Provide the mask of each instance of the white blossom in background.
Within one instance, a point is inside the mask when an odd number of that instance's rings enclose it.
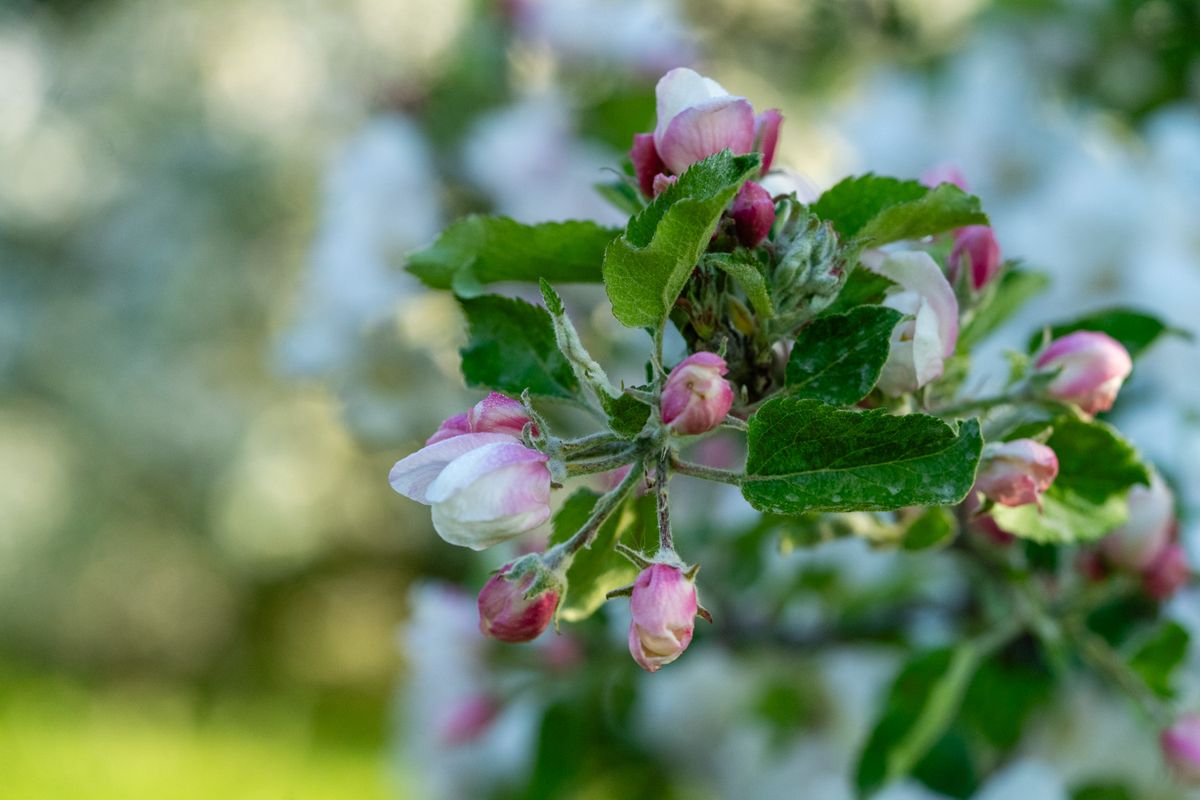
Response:
[[[483,657],[488,641],[479,632],[479,621],[475,598],[445,584],[426,583],[414,587],[411,594],[410,618],[402,633],[401,646],[408,663],[408,675],[402,691],[401,735],[397,744],[404,777],[412,784],[413,796],[438,800],[457,800],[485,796],[496,787],[520,778],[528,769],[540,721],[540,709],[527,702],[497,703],[494,716],[471,723],[475,707],[494,699]]]
[[[528,42],[544,44],[566,61],[579,61],[620,66],[649,74],[656,74],[690,62],[695,56],[690,34],[683,24],[677,4],[671,0],[512,0],[519,30]]]
[[[328,374],[354,358],[363,329],[393,313],[398,302],[418,284],[397,265],[403,253],[432,239],[443,225],[439,183],[432,166],[432,152],[417,126],[405,116],[395,114],[378,117],[345,144],[326,175],[319,225],[303,281],[295,321],[285,335],[279,351],[284,369],[301,374]]]
[[[570,108],[559,95],[546,94],[524,98],[513,105],[483,116],[475,125],[464,146],[464,176],[490,196],[496,212],[526,223],[572,219],[588,219],[621,225],[625,218],[594,190],[593,185],[613,179],[612,169],[619,164],[619,155],[603,147],[578,138]]]

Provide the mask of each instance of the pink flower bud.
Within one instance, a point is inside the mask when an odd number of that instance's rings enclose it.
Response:
[[[1173,493],[1159,474],[1154,473],[1149,487],[1136,485],[1129,490],[1127,498],[1129,515],[1125,523],[1108,534],[1100,543],[1106,558],[1114,565],[1131,571],[1140,572],[1150,567],[1170,541],[1175,522]]]
[[[990,283],[999,273],[1002,266],[1002,256],[1000,248],[993,231],[989,226],[975,225],[958,228],[954,234],[955,242],[948,261],[949,276],[952,283],[957,282],[960,269],[964,266],[965,259],[972,290],[979,291]]]
[[[775,220],[775,207],[771,196],[759,183],[747,182],[741,187],[732,204],[731,211],[735,225],[739,242],[744,246],[750,248],[756,247],[768,235]]]
[[[1087,415],[1111,409],[1122,384],[1132,369],[1132,362],[1128,352],[1120,343],[1103,333],[1088,331],[1075,331],[1053,341],[1037,359],[1036,367],[1046,370],[1060,370],[1047,386],[1047,393],[1054,398],[1077,404]]]
[[[781,112],[777,109],[769,109],[755,116],[755,125],[756,142],[755,149],[762,154],[761,174],[766,175],[773,163],[778,143],[780,129],[783,119]]]
[[[1200,784],[1200,714],[1190,713],[1182,716],[1169,728],[1161,734],[1161,745],[1165,760],[1177,777],[1182,781],[1194,784]]]
[[[530,641],[540,635],[552,620],[562,592],[562,580],[547,568],[539,555],[529,555],[507,564],[491,576],[478,595],[479,627],[483,634],[502,641],[514,643]]]
[[[652,185],[652,195],[655,197],[664,192],[678,180],[678,176],[664,174],[660,173],[654,177]]]
[[[496,700],[484,693],[467,698],[451,708],[440,726],[439,737],[442,743],[449,747],[462,746],[478,738],[485,733],[498,713],[500,708]]]
[[[443,422],[435,433],[425,442],[428,446],[444,440],[467,433],[506,433],[518,438],[522,436],[524,426],[530,419],[521,403],[500,393],[492,392],[469,411],[452,416]]]
[[[686,358],[671,370],[663,389],[661,399],[661,414],[663,422],[674,432],[684,435],[693,435],[706,432],[714,428],[724,420],[733,403],[733,392],[731,386],[722,376],[728,372],[726,362],[715,354],[708,352],[698,352]]]
[[[529,531],[543,524],[550,516],[549,500],[551,476],[546,464],[549,456],[524,446],[507,433],[465,433],[433,443],[397,462],[389,473],[389,482],[395,491],[413,500],[431,506],[433,526],[439,535],[448,542],[479,550]]]
[[[1177,542],[1171,542],[1163,548],[1155,559],[1143,573],[1143,586],[1147,594],[1160,601],[1169,599],[1189,582],[1191,570],[1185,549]]]
[[[984,452],[984,461],[976,481],[976,489],[997,503],[1009,506],[1018,506],[1034,503],[1040,504],[1042,495],[1051,485],[1058,473],[1058,459],[1052,449],[1031,439],[1019,439],[1012,441],[987,445]]]
[[[634,660],[646,671],[653,672],[677,659],[688,646],[693,636],[695,617],[698,611],[697,593],[694,581],[686,576],[678,567],[655,562],[643,570],[634,583],[630,604],[632,619],[629,632],[629,647]]]
[[[658,193],[654,191],[655,177],[664,171],[665,167],[656,149],[653,134],[643,133],[635,134],[633,145],[629,153],[630,158],[633,164],[639,187],[646,197],[652,197]]]

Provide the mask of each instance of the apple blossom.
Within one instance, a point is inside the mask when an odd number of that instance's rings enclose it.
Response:
[[[1041,504],[1041,496],[1049,487],[1057,475],[1059,466],[1057,457],[1053,449],[1031,439],[1017,439],[1012,441],[988,444],[984,449],[982,466],[976,480],[975,488],[993,501],[1008,506],[1019,506],[1031,503]]]
[[[733,392],[729,383],[722,377],[728,372],[725,360],[713,353],[702,351],[689,356],[673,368],[668,376],[662,391],[661,402],[662,422],[675,432],[684,435],[693,435],[706,432],[714,428],[724,420],[733,403]]]
[[[1107,535],[1100,544],[1106,558],[1114,565],[1133,571],[1142,571],[1150,567],[1170,541],[1175,521],[1173,493],[1159,474],[1153,473],[1149,487],[1136,485],[1129,490],[1127,498],[1129,515],[1125,523]]]
[[[550,517],[549,499],[551,479],[546,455],[526,447],[508,433],[463,433],[431,444],[397,462],[388,475],[394,491],[431,507],[434,529],[447,542],[480,550],[538,527]]]
[[[695,584],[679,567],[661,563],[652,563],[640,573],[633,586],[630,603],[632,618],[629,631],[629,647],[634,660],[646,671],[653,672],[677,659],[688,646],[693,636],[695,618],[699,609]]]
[[[1182,716],[1161,735],[1161,745],[1165,760],[1179,779],[1189,783],[1200,784],[1200,714],[1189,713]]]
[[[727,149],[738,155],[758,150],[763,156],[762,172],[766,172],[774,158],[782,117],[777,109],[771,109],[756,116],[748,99],[729,94],[720,84],[687,68],[678,68],[665,73],[656,86],[657,123],[653,134],[636,134],[630,155],[642,192],[653,197],[655,176],[665,172],[682,174],[691,164]]]
[[[1191,575],[1191,570],[1186,551],[1180,543],[1173,541],[1162,548],[1156,557],[1142,574],[1142,584],[1147,594],[1158,600],[1167,600],[1188,583]]]
[[[965,267],[970,287],[977,292],[997,278],[1003,264],[1001,250],[991,227],[983,225],[973,225],[956,229],[954,233],[954,245],[948,260],[948,269],[951,283],[956,283],[961,270]]]
[[[521,403],[500,393],[492,392],[467,412],[452,416],[443,422],[435,433],[425,442],[428,445],[466,433],[507,433],[515,437],[521,437],[524,427],[530,420]]]
[[[912,317],[898,324],[893,333],[890,353],[877,385],[885,394],[898,395],[914,391],[941,377],[944,369],[944,359],[953,354],[958,338],[958,304],[953,291],[939,267],[926,252],[908,251],[885,254],[878,251],[870,251],[862,255],[862,265],[898,284],[889,290],[882,304]]]
[[[479,593],[478,604],[480,629],[483,634],[505,642],[527,642],[541,634],[552,620],[563,590],[562,579],[547,569],[538,555],[529,555],[507,564],[491,576]]]
[[[1119,342],[1104,333],[1089,331],[1075,331],[1053,341],[1038,357],[1035,365],[1042,370],[1059,370],[1046,387],[1047,393],[1052,397],[1077,404],[1087,415],[1111,409],[1122,384],[1132,369],[1132,362],[1128,352]]]
[[[752,181],[744,183],[732,203],[731,212],[739,241],[744,247],[752,248],[758,245],[768,235],[775,220],[775,207],[771,195],[760,185]]]

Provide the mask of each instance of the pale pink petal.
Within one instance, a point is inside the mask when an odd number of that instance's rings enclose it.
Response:
[[[928,306],[935,318],[943,356],[947,357],[953,354],[957,342],[958,330],[958,304],[953,290],[942,271],[927,252],[915,251],[905,251],[889,254],[882,258],[874,254],[865,254],[862,260],[864,265],[896,283],[903,289],[918,293]]]
[[[658,145],[659,155],[671,171],[681,175],[691,164],[727,149],[738,155],[751,152],[754,145],[754,115],[750,103],[742,98],[726,97],[686,108],[672,119]]]
[[[430,445],[462,434],[471,432],[471,428],[468,416],[465,412],[453,416],[445,420],[439,427],[437,431],[426,441],[426,445]]]
[[[508,433],[517,437],[521,436],[526,423],[530,421],[526,411],[520,402],[496,392],[492,392],[473,407],[469,413],[471,431],[479,433]]]
[[[513,443],[512,437],[504,434],[488,433],[467,433],[443,440],[427,446],[397,462],[389,472],[389,482],[395,491],[413,500],[426,504],[432,503],[427,497],[427,490],[449,463],[469,452],[492,444]]]
[[[756,150],[762,154],[762,161],[761,174],[765,175],[773,163],[778,143],[780,129],[783,119],[781,112],[777,109],[769,109],[757,115],[756,120]]]
[[[720,84],[687,68],[678,68],[668,71],[656,84],[656,105],[657,121],[653,137],[661,154],[661,143],[671,121],[685,109],[718,98],[731,96]]]
[[[474,518],[483,519],[498,509],[505,513],[527,493],[542,498],[548,498],[549,492],[548,470],[543,465],[549,460],[547,455],[531,449],[506,437],[506,440],[468,451],[448,464],[426,490],[425,495],[428,501],[435,504],[444,501],[457,492],[470,488],[476,507],[472,514]],[[540,477],[544,473],[547,477],[544,487],[539,480],[530,486],[514,480],[515,476],[532,475]]]

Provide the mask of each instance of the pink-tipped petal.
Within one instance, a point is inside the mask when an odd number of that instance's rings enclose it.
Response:
[[[713,429],[725,419],[733,403],[733,389],[722,376],[728,372],[725,360],[713,353],[701,351],[690,356],[672,369],[664,385],[661,397],[661,419],[672,431],[684,435],[696,435]]]
[[[783,119],[781,112],[777,109],[769,109],[757,115],[755,124],[756,134],[756,150],[762,154],[762,161],[761,174],[766,175],[773,163],[778,143],[780,129]]]
[[[654,139],[660,153],[662,152],[662,142],[670,123],[675,117],[686,109],[715,99],[730,97],[729,93],[718,83],[687,68],[678,68],[668,71],[656,84],[656,108],[657,118]]]
[[[1132,369],[1132,360],[1127,350],[1117,341],[1104,333],[1091,331],[1075,331],[1061,337],[1050,344],[1037,359],[1036,366],[1042,369],[1059,371],[1047,386],[1047,391],[1051,396],[1076,404],[1088,415],[1111,409],[1124,381]]]
[[[640,189],[646,197],[654,197],[657,193],[654,189],[656,177],[666,169],[656,149],[653,133],[635,134],[632,148],[629,153]]]
[[[468,414],[471,430],[478,433],[507,433],[519,438],[522,434],[525,424],[530,421],[529,417],[521,403],[500,393],[492,392],[472,408]]]
[[[426,445],[430,445],[460,435],[471,432],[471,428],[468,416],[465,412],[453,416],[445,420],[430,438],[426,440]]]
[[[1001,251],[992,229],[988,226],[976,226],[961,227],[955,231],[955,243],[948,260],[948,265],[951,281],[956,281],[960,270],[964,265],[968,267],[971,288],[978,291],[991,282],[999,273],[1003,263]]]
[[[725,97],[686,108],[672,119],[658,144],[659,156],[673,173],[682,174],[691,164],[727,149],[739,155],[751,152],[754,145],[754,114],[749,102],[742,98]]]

